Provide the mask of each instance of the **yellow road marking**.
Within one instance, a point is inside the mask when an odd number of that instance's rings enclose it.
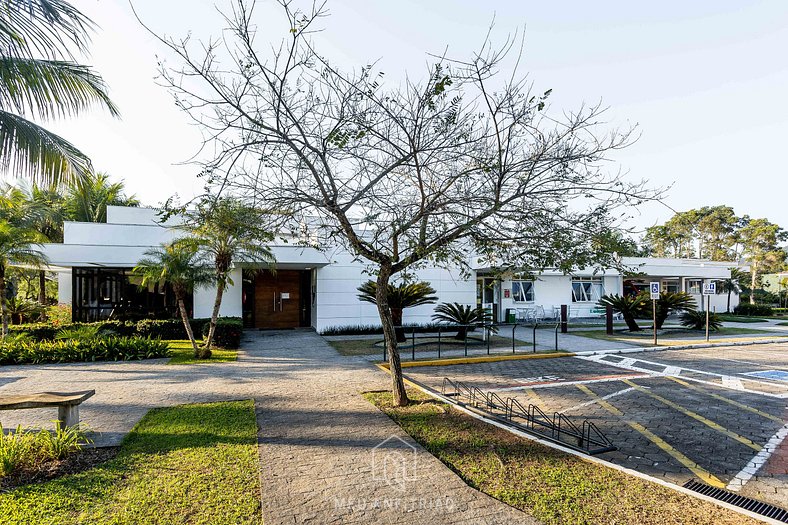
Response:
[[[759,452],[763,448],[749,439],[723,427],[717,423],[706,418],[676,403],[654,393],[636,384],[629,380],[621,381],[643,393],[684,414],[725,435]]]
[[[542,401],[533,388],[527,388],[523,391],[529,396],[529,402],[536,405],[543,406],[543,405]]]
[[[738,402],[717,394],[712,393],[675,377],[667,377],[667,378],[688,388],[729,404],[750,412],[754,413],[779,423],[784,424],[784,420],[771,414],[762,411],[744,404]]]
[[[576,387],[597,401],[599,405],[612,414],[618,416],[632,428],[637,431],[679,462],[687,468],[707,484],[719,488],[724,488],[726,484],[670,445],[661,438],[650,431],[642,425],[634,421],[625,418],[623,413],[611,404],[602,399],[585,385],[576,385]]]

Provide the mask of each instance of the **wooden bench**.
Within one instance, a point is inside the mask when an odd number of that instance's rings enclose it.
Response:
[[[82,402],[91,397],[95,394],[95,390],[82,391],[66,393],[50,392],[4,396],[0,396],[0,410],[8,410],[27,409],[51,407],[58,407],[58,419],[61,423],[62,428],[79,426],[79,406]]]

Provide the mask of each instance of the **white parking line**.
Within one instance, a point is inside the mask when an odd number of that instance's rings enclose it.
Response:
[[[752,460],[738,473],[734,477],[727,486],[726,489],[737,493],[760,469],[788,435],[788,423],[774,434],[760,452],[752,458]]]
[[[593,404],[597,404],[601,400],[607,400],[635,390],[633,386],[619,391],[603,396],[598,399],[593,399],[589,401],[579,404],[569,408],[562,411],[565,415],[568,412],[588,406]]]
[[[511,392],[520,390],[569,386],[581,384],[587,384],[620,381],[624,379],[634,379],[648,377],[654,374],[642,374],[638,374],[614,376],[593,379],[570,381],[558,381],[547,383],[525,385],[510,387],[497,388],[487,389],[487,391],[494,392]]]

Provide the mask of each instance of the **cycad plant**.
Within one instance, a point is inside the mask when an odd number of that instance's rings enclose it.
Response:
[[[598,301],[598,305],[602,307],[611,306],[614,312],[621,314],[630,331],[639,331],[641,330],[635,318],[642,316],[647,309],[647,302],[648,296],[640,295],[631,296],[614,294],[605,295]]]
[[[688,310],[681,314],[680,321],[680,325],[696,330],[703,330],[706,326],[706,312],[697,310]],[[718,331],[722,326],[722,322],[716,313],[709,312],[709,329],[712,331]]]
[[[697,307],[695,300],[691,295],[685,292],[662,292],[659,299],[656,302],[656,328],[661,329],[667,317],[673,314],[680,314],[684,312],[695,310]],[[649,293],[645,291],[640,294],[646,304],[646,313],[651,311],[648,305],[649,301]]]
[[[456,303],[444,303],[440,304],[435,308],[435,312],[432,316],[432,320],[459,325],[457,334],[455,336],[456,339],[463,340],[467,337],[467,332],[475,330],[472,325],[481,324],[490,324],[493,319],[491,312],[487,309],[480,307],[473,307],[470,305],[465,305]],[[497,328],[492,326],[491,330],[497,333]]]
[[[0,170],[41,181],[54,182],[80,179],[92,170],[88,157],[66,140],[30,120],[30,116],[44,121],[76,115],[94,105],[104,106],[113,116],[119,113],[109,98],[103,79],[89,67],[76,63],[75,53],[86,54],[93,22],[64,0],[0,0]]]
[[[404,329],[402,328],[403,310],[408,308],[426,304],[434,304],[437,300],[436,291],[428,282],[414,282],[416,283],[389,284],[387,290],[387,299],[395,327],[401,327],[395,329],[398,343],[406,341]],[[359,294],[358,298],[363,301],[376,304],[377,282],[370,280],[358,287]]]
[[[142,278],[141,285],[145,286],[158,283],[169,283],[175,295],[182,321],[189,340],[193,348],[195,358],[206,359],[210,357],[210,351],[198,348],[185,305],[186,296],[198,285],[210,283],[213,277],[211,272],[198,259],[197,251],[194,246],[175,242],[164,246],[146,251],[144,255],[132,272]]]

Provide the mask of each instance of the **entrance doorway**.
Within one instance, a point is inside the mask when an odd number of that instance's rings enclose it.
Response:
[[[312,302],[311,295],[312,275],[310,270],[278,270],[274,273],[267,270],[255,272],[244,270],[243,289],[243,312],[244,326],[248,328],[269,329],[288,329],[311,326],[311,312]]]
[[[476,288],[477,296],[477,307],[485,308],[491,312],[494,322],[498,322],[500,319],[499,307],[500,301],[500,282],[496,279],[488,277],[477,277],[477,284]]]

